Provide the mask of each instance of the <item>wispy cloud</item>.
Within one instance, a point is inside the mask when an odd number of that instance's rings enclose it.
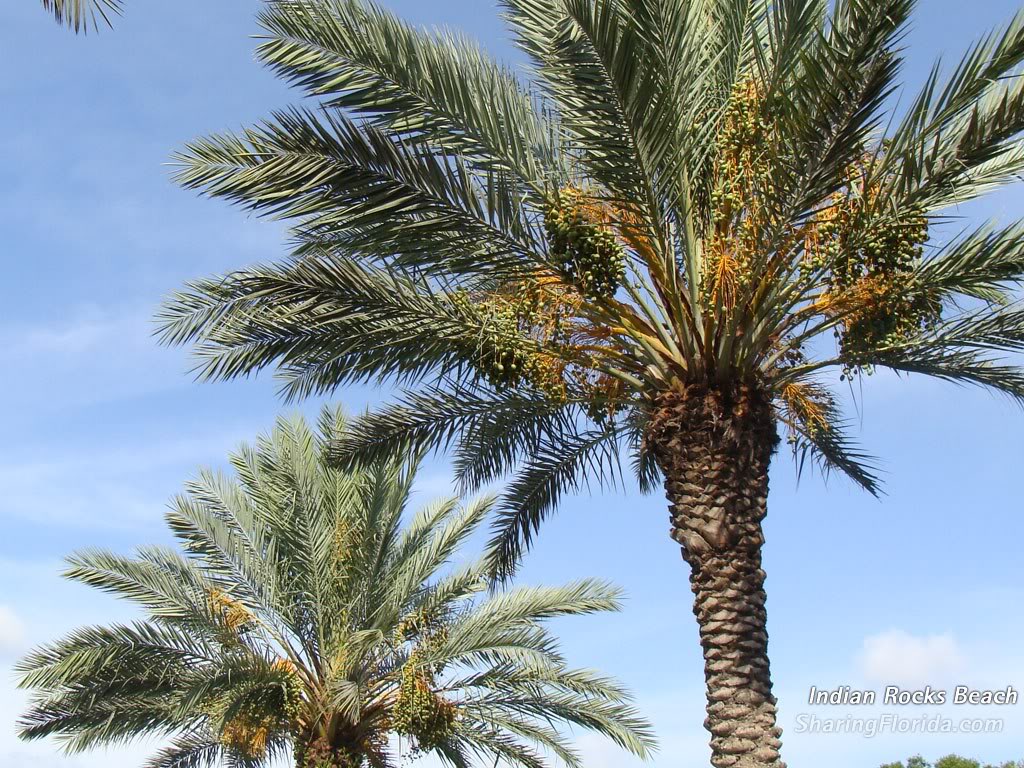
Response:
[[[162,513],[170,496],[179,491],[184,480],[193,475],[198,466],[222,464],[238,444],[254,437],[257,430],[239,425],[214,431],[188,434],[173,440],[150,434],[140,434],[129,443],[81,448],[53,456],[21,458],[0,455],[0,484],[5,488],[0,503],[0,518],[97,528],[151,528]]]
[[[26,638],[26,630],[24,622],[9,606],[0,605],[0,657],[18,653],[23,650]]]
[[[38,414],[60,408],[98,403],[155,391],[187,386],[190,379],[184,374],[186,366],[183,354],[162,349],[152,336],[152,307],[132,305],[100,306],[82,306],[69,316],[45,323],[0,325],[0,344],[5,351],[5,365],[12,374],[0,378],[0,396]]]
[[[931,684],[936,685],[953,681],[963,672],[965,665],[964,655],[952,634],[914,635],[902,630],[892,630],[867,637],[864,642],[861,657],[861,665],[865,677],[874,683],[916,685]]]

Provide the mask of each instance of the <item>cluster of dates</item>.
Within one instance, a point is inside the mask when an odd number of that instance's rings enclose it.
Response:
[[[767,160],[767,146],[772,135],[773,126],[763,113],[763,106],[759,88],[752,80],[735,85],[723,116],[722,127],[716,143],[717,171],[711,195],[711,205],[713,223],[721,225],[750,212],[758,190],[770,189],[772,169]]]
[[[606,298],[615,294],[625,277],[625,250],[600,208],[581,191],[571,186],[559,191],[544,212],[545,229],[551,253],[558,263],[562,274],[568,281],[577,286],[583,295],[594,298]]]
[[[394,640],[397,645],[411,643],[413,648],[402,668],[398,694],[390,716],[390,723],[395,732],[412,737],[415,742],[413,749],[415,754],[427,752],[446,743],[453,734],[458,713],[454,705],[436,692],[436,676],[444,671],[443,663],[430,663],[424,658],[431,649],[443,644],[448,638],[447,626],[442,618],[421,609],[402,619],[396,628]]]
[[[773,182],[771,159],[774,126],[765,114],[761,89],[753,80],[735,84],[724,113],[716,147],[716,170],[710,196],[711,226],[706,242],[706,260],[701,286],[705,302],[712,306],[721,305],[730,310],[754,277],[752,266],[753,256],[761,244],[759,240],[761,231],[770,224],[770,215],[760,201]]]
[[[260,759],[266,755],[268,740],[271,736],[290,732],[302,714],[303,697],[301,684],[294,672],[294,668],[287,660],[278,660],[272,667],[275,672],[282,673],[284,683],[256,692],[239,702],[215,702],[211,709],[212,716],[225,710],[230,703],[231,716],[222,729],[220,739],[222,744],[234,752],[251,759]]]
[[[864,363],[876,352],[914,337],[939,319],[940,309],[934,302],[914,289],[913,276],[922,259],[929,232],[927,218],[923,211],[913,210],[898,213],[890,211],[864,211],[872,196],[863,192],[836,200],[824,220],[817,224],[817,251],[809,255],[811,270],[827,269],[829,301],[842,321],[837,333],[842,358],[848,363],[843,375],[849,376],[861,371],[870,372],[870,366]]]
[[[398,694],[391,716],[394,731],[411,737],[415,740],[414,753],[425,753],[447,743],[453,735],[457,719],[457,710],[454,704],[435,692],[435,669],[421,662],[421,652],[418,648],[412,652],[402,670]],[[439,641],[435,632],[426,639],[427,644]]]
[[[546,345],[560,343],[566,322],[561,308],[551,306],[540,297],[539,290],[525,288],[522,290],[489,296],[476,300],[465,292],[457,292],[450,297],[453,304],[471,314],[484,317],[482,326],[477,337],[472,340],[474,366],[490,385],[499,390],[515,387],[525,383],[556,399],[564,396],[563,366],[543,349]]]
[[[560,190],[543,212],[550,251],[558,269],[487,294],[474,295],[458,290],[448,297],[457,310],[483,320],[472,342],[473,367],[493,387],[500,390],[526,385],[557,401],[564,401],[570,388],[577,387],[607,396],[596,398],[588,410],[594,419],[601,422],[615,413],[620,388],[615,381],[591,373],[578,344],[593,344],[593,339],[580,341],[577,335],[583,326],[578,319],[579,304],[588,299],[613,297],[625,278],[625,248],[611,222],[608,208],[571,185]]]

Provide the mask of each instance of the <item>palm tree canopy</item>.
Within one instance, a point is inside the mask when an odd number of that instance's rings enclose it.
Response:
[[[123,9],[122,0],[42,0],[43,9],[50,12],[58,23],[71,29],[76,33],[98,30],[102,27],[111,25],[114,16],[120,15]]]
[[[915,4],[908,0],[503,0],[506,19],[532,66],[524,79],[454,33],[417,30],[374,3],[360,0],[278,0],[264,9],[259,59],[322,104],[279,112],[255,128],[193,141],[178,157],[182,184],[295,223],[292,259],[193,283],[169,301],[159,319],[166,342],[195,344],[202,378],[230,378],[277,366],[287,395],[295,398],[352,382],[393,381],[410,387],[398,402],[360,420],[337,448],[340,456],[376,457],[409,440],[452,448],[459,480],[471,488],[515,470],[493,545],[507,569],[561,495],[591,478],[613,480],[625,451],[645,489],[655,488],[660,471],[644,439],[652,411],[665,393],[755,390],[770,401],[801,465],[807,457],[877,492],[874,464],[849,436],[829,371],[848,379],[881,368],[985,386],[1024,400],[1024,375],[1005,355],[1023,347],[1024,315],[1012,292],[1024,272],[1024,224],[987,225],[965,232],[951,214],[957,206],[1011,181],[1024,169],[1024,13],[970,48],[954,68],[937,67],[905,110],[892,112],[902,64],[900,43]]]
[[[104,551],[85,551],[70,558],[66,577],[136,603],[146,616],[133,624],[86,627],[33,652],[17,666],[22,686],[36,694],[20,725],[22,738],[58,737],[71,752],[152,735],[174,739],[147,764],[155,768],[191,768],[218,763],[258,767],[293,748],[299,768],[383,768],[396,764],[389,735],[400,734],[418,751],[433,751],[452,766],[467,766],[477,758],[539,768],[550,754],[575,767],[581,763],[561,726],[577,726],[601,733],[638,755],[649,755],[653,738],[618,684],[593,672],[567,667],[545,619],[617,609],[618,591],[591,579],[556,588],[526,588],[488,593],[483,563],[449,566],[492,506],[489,498],[462,505],[456,497],[431,503],[402,525],[418,461],[396,455],[354,471],[343,471],[325,462],[327,444],[342,437],[346,422],[338,410],[325,409],[316,433],[301,420],[280,420],[272,434],[233,455],[234,477],[204,471],[173,504],[166,519],[182,550],[148,546],[131,558]]]

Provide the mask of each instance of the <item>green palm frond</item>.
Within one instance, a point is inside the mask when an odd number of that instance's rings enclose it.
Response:
[[[621,433],[613,426],[575,434],[562,435],[557,439],[549,439],[528,456],[524,467],[518,472],[509,485],[495,523],[495,533],[488,545],[493,557],[491,571],[507,577],[525,549],[529,548],[534,534],[546,516],[555,510],[559,501],[565,494],[581,490],[591,482],[590,478],[599,478],[607,483],[618,475],[617,442]]]
[[[69,558],[68,577],[137,604],[145,614],[136,624],[84,627],[32,652],[16,665],[20,685],[32,692],[29,708],[18,724],[23,739],[57,738],[69,753],[154,736],[170,741],[147,763],[154,768],[200,768],[217,765],[261,767],[293,755],[298,766],[330,765],[384,768],[395,764],[391,735],[400,733],[417,752],[436,752],[446,758],[526,756],[528,764],[547,765],[531,751],[547,749],[576,765],[564,728],[576,725],[603,735],[643,758],[653,749],[652,733],[617,682],[568,666],[546,621],[619,609],[619,591],[598,581],[500,591],[491,590],[483,563],[452,568],[466,541],[478,530],[495,499],[443,499],[410,516],[406,514],[421,452],[403,447],[357,467],[341,468],[329,461],[330,447],[341,442],[350,427],[340,409],[324,408],[315,431],[301,419],[280,419],[272,433],[232,455],[233,476],[202,472],[166,515],[180,549],[144,548],[133,557],[91,550]]]
[[[507,440],[521,429],[529,429],[530,423],[559,418],[566,406],[515,391],[501,392],[481,392],[473,388],[453,388],[436,387],[408,393],[399,401],[354,420],[344,440],[333,447],[333,458],[340,463],[353,456],[370,459],[388,453],[405,444],[414,444],[447,447],[455,443],[456,438],[470,430],[485,431],[497,440]],[[478,458],[493,445],[481,435],[478,451],[466,456],[466,463]],[[509,430],[501,431],[500,425],[510,425]],[[467,476],[468,470],[460,475]]]
[[[372,118],[377,125],[417,141],[438,142],[482,164],[478,167],[513,171],[540,191],[547,185],[537,155],[556,160],[551,143],[556,132],[511,70],[494,64],[476,45],[451,34],[421,32],[374,3],[349,0],[332,0],[327,4],[310,1],[271,4],[259,17],[268,39],[258,47],[258,58],[291,83],[337,107]]]
[[[572,431],[579,409],[567,404],[534,403],[528,402],[529,410],[488,410],[471,424],[464,424],[457,447],[453,453],[454,480],[464,489],[481,487],[498,480],[514,469],[521,456],[536,453],[544,443]]]
[[[654,69],[632,55],[641,48],[639,33],[620,2],[573,2],[569,0],[504,0],[503,5],[521,48],[533,57],[541,86],[554,105],[560,123],[584,151],[578,156],[589,172],[612,192],[617,200],[636,204],[650,217],[657,213],[645,207],[652,201],[643,192],[655,169],[649,167],[649,159],[645,156],[646,140],[640,115],[656,97]]]
[[[321,238],[342,234],[350,246],[376,254],[397,252],[414,264],[429,249],[436,260],[451,252],[455,269],[468,258],[491,261],[497,267],[513,270],[534,266],[542,242],[514,191],[503,184],[501,175],[475,176],[462,164],[425,147],[366,125],[357,125],[338,111],[295,110],[277,113],[261,126],[238,135],[226,134],[194,142],[175,157],[180,169],[175,179],[183,185],[238,202],[254,210],[284,218],[302,217],[305,236]],[[496,250],[478,248],[480,244],[502,243]]]
[[[1024,12],[1020,12],[1003,29],[989,34],[969,49],[942,83],[937,66],[906,114],[891,140],[891,158],[900,166],[895,178],[902,186],[901,193],[913,197],[928,207],[940,207],[968,200],[1007,180],[1021,168],[1018,137],[1024,126],[1024,90],[1016,73],[1024,59]],[[992,178],[977,172],[977,168],[994,162],[1001,171]],[[1000,168],[999,160],[1008,161]]]
[[[121,14],[123,7],[123,0],[42,0],[43,8],[52,14],[58,23],[72,29],[75,33],[99,29],[103,26],[111,26],[113,17]]]
[[[917,273],[921,289],[939,300],[945,300],[959,295],[1003,305],[1012,299],[1011,291],[1018,285],[1024,275],[1024,224],[1018,223],[1000,229],[988,223],[955,240],[931,259],[923,263]]]
[[[204,728],[198,728],[174,739],[171,745],[160,750],[145,763],[145,768],[212,768],[220,762],[222,754],[222,747],[216,737]]]
[[[966,350],[937,349],[925,347],[918,349],[900,349],[878,359],[878,364],[899,371],[926,375],[952,382],[978,385],[1005,394],[1019,403],[1024,400],[1024,374],[1019,366],[995,361],[983,354]]]
[[[486,319],[443,298],[444,294],[417,280],[390,274],[383,270],[328,256],[234,276],[224,281],[203,281],[167,305],[162,315],[163,339],[174,342],[195,340],[201,348],[199,376],[210,379],[252,374],[277,362],[283,368],[284,391],[292,398],[331,388],[339,372],[351,380],[414,379],[432,371],[435,375],[471,362]],[[263,312],[264,298],[272,293],[280,298],[273,318]],[[447,340],[435,338],[440,328],[449,328]]]

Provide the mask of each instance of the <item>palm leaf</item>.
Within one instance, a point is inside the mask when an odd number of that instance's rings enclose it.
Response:
[[[111,26],[113,17],[121,14],[123,7],[122,0],[42,0],[43,8],[52,14],[58,23],[67,27],[78,33],[98,30],[103,26]]]

